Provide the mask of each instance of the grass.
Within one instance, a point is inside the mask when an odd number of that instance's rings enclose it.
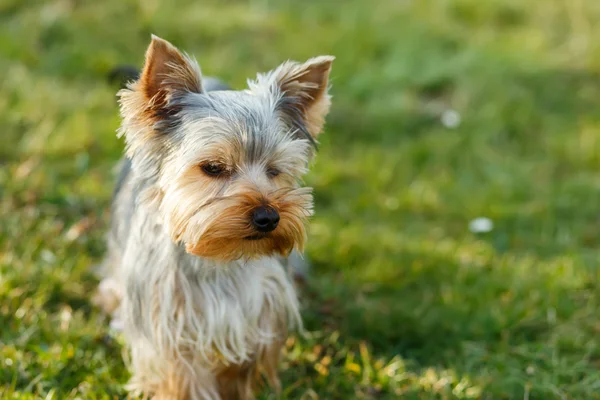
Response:
[[[3,0],[0,8],[0,399],[124,399],[123,385],[129,377],[121,361],[122,342],[108,330],[106,319],[89,303],[96,281],[89,268],[102,257],[114,166],[124,146],[114,135],[119,123],[113,87],[106,83],[107,70],[120,63],[139,63],[152,32],[195,54],[206,73],[220,76],[240,88],[247,77],[271,68],[286,58],[303,59],[322,53],[336,54],[333,76],[334,105],[315,166],[307,180],[316,190],[316,211],[307,252],[315,271],[303,296],[305,322],[311,334],[288,340],[282,373],[286,399],[600,399],[600,301],[598,264],[600,260],[600,39],[600,4],[595,0],[529,2],[516,0],[324,1],[199,1],[107,0],[99,3],[70,0]],[[469,221],[483,215],[496,224],[490,233],[474,234],[468,230]],[[448,109],[461,114],[460,126],[449,128],[439,121]],[[261,399],[275,398],[266,390]]]

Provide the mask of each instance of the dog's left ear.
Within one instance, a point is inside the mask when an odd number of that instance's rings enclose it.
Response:
[[[169,42],[156,36],[152,35],[152,40],[146,52],[144,67],[138,80],[120,93],[124,116],[132,113],[144,118],[151,122],[156,122],[176,111],[171,103],[172,97],[187,93],[203,93],[202,80],[200,69],[196,61],[180,51]]]
[[[293,125],[307,132],[313,140],[320,134],[324,126],[325,118],[329,111],[331,102],[329,92],[329,76],[334,56],[320,56],[310,59],[304,63],[286,62],[271,73],[280,92],[281,97],[278,108]]]

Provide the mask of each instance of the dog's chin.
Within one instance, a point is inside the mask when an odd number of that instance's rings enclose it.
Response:
[[[240,238],[225,238],[206,240],[201,240],[196,243],[186,243],[186,252],[196,256],[223,262],[233,261],[242,259],[249,260],[273,256],[282,256],[287,257],[293,249],[299,247],[296,242],[292,239],[270,234],[259,233],[256,233]]]
[[[260,240],[266,239],[270,236],[268,234],[264,233],[259,233],[255,234],[244,237],[244,241],[245,240],[255,241]]]

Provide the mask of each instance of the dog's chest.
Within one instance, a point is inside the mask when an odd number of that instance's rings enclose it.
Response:
[[[210,273],[186,274],[180,278],[188,281],[179,283],[179,291],[178,312],[184,341],[189,341],[201,353],[212,353],[212,358],[218,358],[237,363],[251,359],[261,347],[268,345],[275,340],[280,340],[286,335],[289,323],[299,322],[298,307],[295,292],[284,271],[277,261],[269,259],[262,263],[220,270],[214,269]]]

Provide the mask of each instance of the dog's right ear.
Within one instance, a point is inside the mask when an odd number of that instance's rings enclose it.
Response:
[[[169,42],[156,36],[152,35],[152,40],[146,52],[144,67],[139,79],[120,93],[123,118],[134,116],[139,123],[145,119],[150,123],[157,122],[175,113],[178,109],[172,102],[174,97],[187,93],[203,93],[202,81],[200,68],[195,60],[180,51]]]

